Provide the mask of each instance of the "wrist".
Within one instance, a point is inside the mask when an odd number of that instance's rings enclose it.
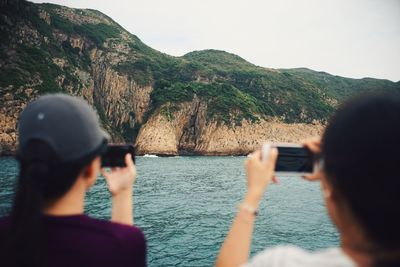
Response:
[[[245,211],[250,214],[254,216],[257,216],[259,213],[258,208],[255,207],[245,202],[243,202],[237,207],[241,210]]]
[[[130,187],[123,188],[115,192],[111,192],[112,198],[124,197],[128,196],[132,196],[133,191],[133,187],[132,186],[128,186]]]
[[[252,191],[248,191],[245,197],[243,202],[251,206],[256,209],[257,209],[262,198],[263,194],[259,192]]]

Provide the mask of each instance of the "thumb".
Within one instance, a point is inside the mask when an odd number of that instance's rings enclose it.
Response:
[[[128,152],[125,156],[125,162],[126,166],[129,166],[127,167],[133,168],[134,165],[132,155],[129,153]]]
[[[273,147],[275,148],[271,148],[268,158],[268,159],[265,163],[267,168],[270,170],[274,171],[275,170],[275,166],[277,159],[278,155],[278,151],[277,148]]]

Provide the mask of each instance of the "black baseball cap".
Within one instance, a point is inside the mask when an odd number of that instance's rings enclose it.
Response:
[[[24,146],[32,140],[39,140],[48,144],[55,152],[61,161],[66,162],[77,160],[89,155],[107,144],[109,136],[100,126],[99,119],[97,115],[87,102],[80,98],[62,94],[51,94],[42,96],[28,104],[21,114],[18,124],[19,142],[18,152],[23,154]]]

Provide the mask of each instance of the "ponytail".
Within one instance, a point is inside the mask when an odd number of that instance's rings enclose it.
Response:
[[[77,163],[61,163],[57,156],[50,146],[43,142],[38,140],[34,140],[24,147],[23,153],[19,153],[17,158],[19,163],[20,170],[18,180],[16,185],[14,201],[10,216],[10,229],[0,249],[6,266],[46,266],[46,236],[44,231],[42,210],[45,205],[55,200],[67,192],[76,180],[84,166],[90,162],[88,160]]]
[[[12,266],[45,266],[44,244],[42,232],[43,230],[41,214],[41,209],[43,202],[43,195],[40,189],[40,184],[36,182],[44,177],[49,176],[50,172],[48,166],[44,163],[35,162],[26,166],[24,164],[20,164],[21,169],[18,183],[15,195],[13,207],[11,213],[11,225],[9,234],[7,240],[8,245],[6,249],[6,253],[7,265]]]

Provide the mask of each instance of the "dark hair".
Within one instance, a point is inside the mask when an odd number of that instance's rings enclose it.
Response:
[[[46,266],[45,243],[42,221],[42,209],[45,204],[57,199],[67,192],[76,180],[83,168],[93,160],[95,156],[99,154],[97,151],[79,160],[66,163],[60,161],[51,147],[45,143],[39,140],[33,140],[26,145],[17,155],[20,169],[15,194],[13,205],[10,216],[11,223],[10,228],[2,249],[3,258],[6,262],[6,266]]]
[[[400,144],[400,92],[398,93],[372,93],[354,98],[342,105],[331,120],[325,132],[323,139],[322,150],[324,161],[324,166],[328,180],[339,195],[341,203],[347,206],[373,245],[369,251],[379,266],[400,266]]]

